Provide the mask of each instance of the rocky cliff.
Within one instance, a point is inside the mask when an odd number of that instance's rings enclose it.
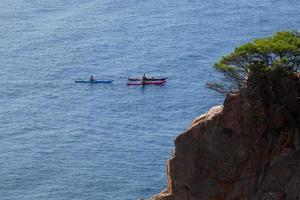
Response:
[[[175,149],[172,157],[167,163],[168,187],[158,195],[151,199],[156,200],[219,200],[226,199],[230,200],[257,199],[300,199],[300,94],[299,75],[295,74],[284,78],[273,75],[261,77],[259,87],[250,91],[251,85],[244,91],[229,94],[225,99],[224,105],[214,107],[210,111],[194,120],[191,126],[175,139]]]

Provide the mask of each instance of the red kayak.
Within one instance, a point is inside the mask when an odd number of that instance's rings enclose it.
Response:
[[[147,81],[164,81],[168,78],[167,77],[161,78],[147,77],[145,79]],[[128,78],[128,81],[142,81],[143,79],[144,78]]]
[[[138,81],[140,82],[128,82],[127,85],[161,85],[165,84],[166,81],[146,81],[142,82]]]

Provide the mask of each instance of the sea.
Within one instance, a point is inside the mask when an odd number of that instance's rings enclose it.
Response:
[[[300,22],[300,0],[107,0],[0,0],[0,200],[130,200],[147,199],[161,191],[167,186],[166,169],[166,160],[171,158],[175,138],[189,126],[194,118],[206,112],[212,107],[223,103],[224,96],[206,88],[205,84],[209,81],[219,80],[223,77],[214,71],[213,64],[223,56],[233,51],[235,47],[258,37],[266,37],[283,30],[299,30]],[[169,77],[165,86],[127,86],[127,77],[140,77],[144,74],[150,76]],[[91,74],[101,80],[114,80],[113,84],[78,84],[74,80],[88,80]]]

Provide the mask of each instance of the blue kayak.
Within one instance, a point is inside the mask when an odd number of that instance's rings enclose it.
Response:
[[[103,83],[111,83],[114,81],[112,80],[96,80],[92,81],[88,80],[76,80],[75,83],[88,83],[92,84]]]

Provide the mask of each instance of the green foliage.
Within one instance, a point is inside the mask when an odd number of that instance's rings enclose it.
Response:
[[[260,39],[256,39],[253,41],[240,46],[240,47],[235,48],[234,52],[230,53],[231,54],[225,56],[221,59],[215,65],[215,69],[220,72],[225,76],[227,83],[222,85],[228,85],[228,80],[230,83],[230,88],[239,89],[245,87],[248,79],[252,76],[256,76],[258,74],[270,72],[274,71],[282,73],[282,74],[292,72],[299,71],[300,67],[300,34],[297,32],[291,32],[286,31],[282,32],[278,32],[273,36]],[[217,87],[220,87],[219,83]]]

